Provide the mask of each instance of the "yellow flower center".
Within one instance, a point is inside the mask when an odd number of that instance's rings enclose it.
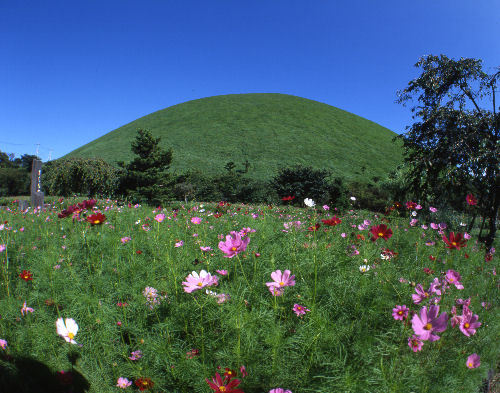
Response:
[[[219,392],[226,392],[226,387],[224,386],[220,386],[219,388]]]
[[[424,292],[424,297],[428,297],[429,295],[429,293],[428,292]]]
[[[200,282],[196,284],[198,285],[196,286],[202,287],[203,283],[201,282]]]
[[[432,324],[430,323],[426,323],[428,324],[424,325],[424,329],[427,330],[431,330],[432,328]]]
[[[379,232],[378,235],[379,237],[383,237],[385,235],[381,232]]]
[[[280,286],[284,286],[285,284],[282,280],[279,284]]]
[[[401,311],[402,310],[398,311],[398,315],[402,315],[404,313]]]
[[[454,246],[455,246],[458,244],[455,242],[450,243]]]
[[[231,249],[232,251],[236,251],[238,249],[236,247],[232,247]]]
[[[94,222],[95,224],[99,224],[100,222],[100,220],[95,220]]]
[[[70,332],[69,331],[68,336],[72,341],[75,336],[73,333]]]
[[[470,326],[470,324],[469,323],[465,323],[464,326],[465,328],[469,328]]]
[[[469,362],[468,365],[469,367],[473,367],[473,363],[471,362]]]

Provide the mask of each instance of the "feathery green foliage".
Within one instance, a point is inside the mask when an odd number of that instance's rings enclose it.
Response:
[[[25,356],[45,367],[44,376],[52,379],[58,370],[72,371],[84,379],[74,383],[75,391],[116,392],[117,379],[122,376],[136,382],[141,377],[151,378],[155,385],[150,392],[211,392],[205,380],[227,368],[237,370],[244,393],[266,392],[279,386],[295,393],[324,392],[475,392],[498,358],[499,310],[494,306],[500,300],[493,271],[494,261],[484,261],[485,249],[471,238],[465,250],[446,249],[437,231],[409,225],[408,213],[381,217],[355,210],[340,215],[342,223],[329,227],[321,222],[333,213],[320,209],[243,205],[179,205],[178,209],[130,208],[100,201],[97,206],[107,217],[105,224],[90,226],[83,218],[94,212],[82,212],[81,220],[57,219],[57,214],[68,202],[56,203],[45,211],[21,213],[15,210],[0,209],[0,222],[7,222],[0,231],[1,258],[0,293],[0,337],[9,343],[0,353],[0,382],[20,384],[19,377],[36,380],[36,376],[19,363]],[[405,304],[416,313],[422,307],[412,303],[415,282],[427,288],[432,280],[451,268],[462,274],[463,291],[450,285],[440,299],[441,312],[449,312],[457,298],[471,298],[470,308],[482,324],[470,338],[448,325],[437,342],[426,341],[421,352],[413,353],[407,344],[412,325],[392,318],[392,307]],[[217,246],[223,236],[243,228],[255,229],[245,234],[251,239],[246,251],[227,259]],[[191,272],[205,270],[214,275],[222,268],[229,274],[219,276],[218,283],[187,294],[181,284]],[[291,270],[297,284],[284,288],[283,296],[272,296],[266,285],[275,270]],[[55,322],[58,317],[74,319],[80,326],[74,340],[83,346],[72,345],[57,336]],[[369,218],[374,226],[384,221],[395,232],[389,240],[370,241],[368,230],[354,229]],[[466,368],[466,357],[475,352],[481,356],[481,366],[475,370]],[[156,288],[157,303],[150,303],[144,293],[147,287]],[[311,310],[299,318],[293,311],[295,302]],[[386,247],[399,253],[388,260],[380,256]],[[19,276],[24,269],[33,273],[33,281],[23,281]],[[35,311],[20,315],[24,300]],[[141,350],[142,358],[130,361],[132,351]],[[318,222],[322,225],[317,232],[306,229]],[[242,378],[239,369],[244,364],[249,375]],[[370,270],[361,274],[359,265],[370,265]],[[207,290],[226,295],[225,301]],[[191,221],[194,216],[201,219],[200,225]],[[423,268],[434,270],[428,275]]]

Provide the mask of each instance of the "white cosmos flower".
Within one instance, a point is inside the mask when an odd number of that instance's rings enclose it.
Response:
[[[56,322],[57,334],[64,338],[66,342],[74,344],[78,344],[74,339],[78,331],[78,326],[76,322],[70,318],[66,318],[63,322],[63,318],[59,318]]]
[[[361,265],[359,268],[360,272],[363,273],[368,272],[366,271],[370,270],[370,266],[368,265]]]
[[[315,202],[311,199],[309,198],[305,198],[304,200],[304,204],[309,207],[313,207],[315,206]]]

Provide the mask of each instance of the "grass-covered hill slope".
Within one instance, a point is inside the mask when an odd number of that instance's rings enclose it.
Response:
[[[236,165],[236,169],[242,169],[242,163],[248,160],[251,165],[249,173],[251,177],[265,179],[270,178],[280,168],[298,164],[329,169],[336,175],[348,178],[370,178],[374,176],[382,176],[402,162],[402,151],[400,146],[392,142],[395,133],[371,121],[329,105],[304,98],[289,95],[264,93],[260,94],[238,94],[215,96],[182,103],[147,115],[121,127],[69,153],[66,157],[100,157],[110,162],[122,161],[129,162],[133,156],[130,147],[138,128],[149,128],[155,136],[159,136],[164,147],[173,149],[173,160],[171,168],[178,173],[184,172],[188,169],[197,169],[210,174],[222,172],[225,164],[232,160]]]

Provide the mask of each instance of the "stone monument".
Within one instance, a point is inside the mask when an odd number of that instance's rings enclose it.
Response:
[[[31,181],[30,196],[31,194],[31,207],[35,208],[38,207],[44,207],[44,194],[41,190],[41,173],[42,163],[40,160],[34,159],[32,164]]]

